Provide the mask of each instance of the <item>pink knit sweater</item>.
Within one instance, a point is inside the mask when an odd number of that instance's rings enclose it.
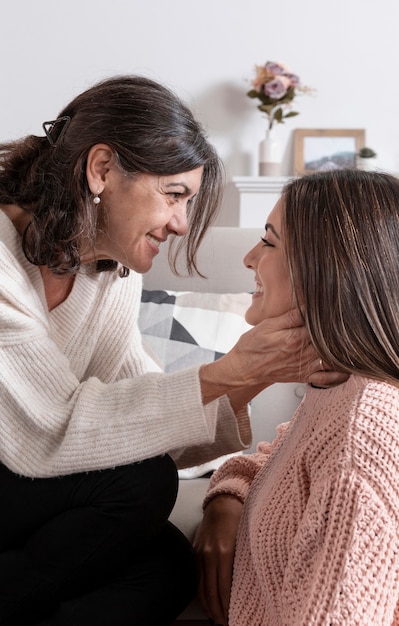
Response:
[[[353,376],[346,383],[329,391],[308,388],[305,398],[289,424],[283,426],[274,444],[261,444],[257,453],[227,461],[213,476],[206,501],[220,493],[234,494],[245,502],[237,543],[229,618],[229,626],[321,626],[366,625],[378,626],[399,624],[399,616],[395,612],[399,597],[399,389],[384,383]]]

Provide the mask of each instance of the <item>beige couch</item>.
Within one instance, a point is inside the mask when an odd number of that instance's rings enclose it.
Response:
[[[167,260],[167,245],[163,247],[155,260],[151,270],[144,278],[144,289],[151,290],[196,291],[211,293],[235,293],[254,290],[254,273],[245,268],[242,260],[246,252],[256,244],[262,234],[262,228],[214,227],[209,232],[200,249],[199,268],[208,277],[204,279],[197,277],[191,278],[174,276],[169,268]],[[275,435],[275,428],[278,423],[289,420],[305,391],[302,384],[276,384],[261,393],[251,402],[251,418],[254,437],[254,441],[251,451],[255,449],[256,442],[262,440],[272,440]],[[201,518],[202,510],[202,502],[208,483],[207,478],[197,478],[190,480],[180,480],[180,488],[176,504],[170,519],[191,539]],[[207,620],[197,603],[193,603],[180,617],[179,626],[192,623],[199,625],[200,620]]]

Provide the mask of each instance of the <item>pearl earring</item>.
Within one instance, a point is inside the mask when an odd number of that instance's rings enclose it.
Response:
[[[101,202],[101,200],[98,193],[94,196],[93,201],[93,202],[96,206],[97,205]]]

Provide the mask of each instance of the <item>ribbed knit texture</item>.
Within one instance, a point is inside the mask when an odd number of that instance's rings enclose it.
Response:
[[[77,275],[72,291],[66,301],[49,313],[39,269],[27,262],[22,252],[20,238],[9,219],[0,212],[0,461],[16,472],[29,476],[44,477],[115,466],[137,461],[176,449],[174,456],[181,465],[195,464],[247,446],[250,441],[249,419],[243,421],[241,436],[227,397],[203,407],[197,367],[172,374],[146,371],[150,362],[143,348],[137,324],[142,284],[141,276],[133,272],[124,280],[112,273],[89,275],[83,272]]]
[[[330,390],[307,389],[305,398],[289,424],[284,427],[273,446],[261,445],[257,454],[228,461],[213,476],[207,501],[219,493],[233,493],[245,501],[237,544],[229,620],[229,626],[342,626],[347,625],[380,626],[399,624],[395,610],[399,597],[399,390],[387,384],[351,376],[347,383]]]

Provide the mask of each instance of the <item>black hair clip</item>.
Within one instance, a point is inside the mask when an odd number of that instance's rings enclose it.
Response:
[[[62,138],[66,131],[71,119],[69,116],[65,116],[55,119],[57,120],[43,122],[42,127],[47,139],[52,147],[55,147]]]

